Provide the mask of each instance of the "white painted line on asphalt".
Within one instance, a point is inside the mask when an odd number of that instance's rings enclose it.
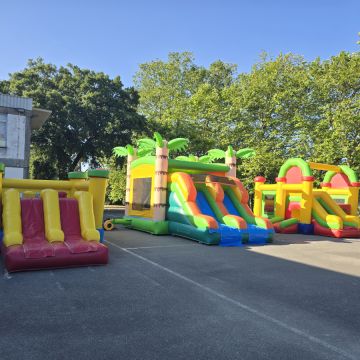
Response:
[[[65,290],[61,283],[58,281],[55,282],[55,283],[58,289],[62,291],[64,291]]]
[[[272,323],[295,334],[303,337],[310,341],[338,354],[348,359],[354,360],[358,360],[358,358],[340,348],[309,334],[302,330],[287,324],[284,322],[266,314],[238,301],[227,296],[198,282],[193,280],[154,261],[133,252],[127,248],[123,248],[120,246],[111,242],[104,240],[107,243],[121,250],[170,274],[203,290],[248,312]]]
[[[183,244],[181,245],[165,245],[153,246],[135,247],[129,247],[123,248],[121,249],[131,250],[144,249],[161,248],[166,248],[181,247],[185,247],[197,245],[198,244]]]
[[[12,277],[7,270],[4,270],[4,279],[8,280],[12,279]]]

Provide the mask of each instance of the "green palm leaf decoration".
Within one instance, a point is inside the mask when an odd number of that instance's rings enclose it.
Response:
[[[241,149],[236,152],[236,157],[239,158],[245,159],[253,157],[256,153],[254,149],[248,148],[243,148],[245,149]]]
[[[146,156],[153,155],[153,153],[154,149],[152,148],[139,148],[137,152],[138,157],[142,157]]]
[[[113,148],[113,154],[117,157],[123,157],[128,155],[128,150],[124,147],[119,147],[121,146]]]
[[[184,138],[177,138],[170,140],[168,143],[168,147],[169,151],[181,151],[186,149],[188,145],[189,141],[188,139]]]
[[[226,156],[231,157],[235,156],[236,154],[236,153],[231,145],[229,145],[226,151]]]
[[[224,151],[220,149],[212,149],[208,151],[208,155],[210,156],[212,160],[215,160],[224,159],[226,155],[225,151]]]
[[[185,161],[194,161],[192,160],[187,156],[179,156],[175,158],[176,160]]]
[[[198,162],[203,163],[211,163],[213,161],[210,155],[203,155],[205,156],[201,156],[198,160]]]
[[[200,158],[191,154],[188,156],[180,156],[176,157],[176,160],[186,161],[195,162],[206,163],[210,163],[212,162],[212,158],[208,155],[202,156]]]
[[[197,162],[198,160],[199,159],[195,156],[191,154],[187,156],[179,156],[174,159],[184,161]]]
[[[134,148],[130,145],[126,145],[126,147],[121,147],[121,146],[113,148],[113,152],[116,157],[124,157],[130,155],[134,155]]]
[[[161,135],[157,132],[154,133],[154,138],[156,142],[156,146],[162,148],[164,146],[163,141],[163,139]]]
[[[138,148],[145,149],[155,149],[156,145],[156,143],[153,139],[147,138],[142,138],[144,139],[139,139],[137,142]]]

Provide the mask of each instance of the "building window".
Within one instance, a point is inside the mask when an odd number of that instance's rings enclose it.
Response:
[[[152,178],[137,178],[133,180],[133,197],[132,210],[142,211],[145,210],[149,210],[151,205],[150,202],[151,196]]]
[[[0,148],[2,147],[6,147],[7,129],[7,115],[5,114],[0,114]]]

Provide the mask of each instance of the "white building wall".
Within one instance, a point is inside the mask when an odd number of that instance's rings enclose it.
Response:
[[[18,109],[32,110],[32,99],[30,98],[26,98],[18,96],[4,94],[0,94],[0,106],[2,107],[6,107]]]
[[[7,120],[6,125],[7,129],[6,131],[7,135],[5,148],[0,148],[0,157],[6,159],[16,159],[23,160],[25,157],[25,138],[26,116],[20,115],[7,114]]]
[[[18,179],[23,179],[24,177],[24,169],[19,167],[5,167],[5,172],[4,176],[5,178]]]

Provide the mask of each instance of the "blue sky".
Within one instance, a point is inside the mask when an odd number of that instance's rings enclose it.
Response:
[[[360,0],[354,0],[271,0],[217,0],[176,0],[120,1],[110,0],[57,0],[0,0],[0,79],[8,78],[8,73],[24,68],[28,58],[43,57],[46,62],[64,65],[70,62],[79,66],[107,73],[111,76],[120,75],[125,86],[130,86],[139,64],[156,59],[166,59],[169,52],[178,51],[190,51],[194,53],[197,64],[207,66],[217,59],[238,64],[239,71],[249,71],[252,64],[258,60],[261,52],[265,51],[274,56],[280,53],[294,52],[310,60],[320,56],[323,60],[342,51],[360,51],[360,46],[356,44],[360,27]]]

